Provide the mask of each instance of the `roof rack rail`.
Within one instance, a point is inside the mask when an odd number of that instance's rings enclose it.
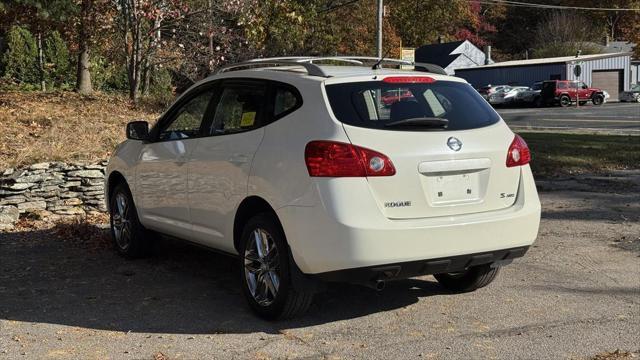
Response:
[[[387,58],[380,59],[380,58],[364,56],[342,56],[312,57],[297,56],[293,57],[284,57],[262,58],[254,59],[239,63],[225,66],[219,69],[217,73],[220,73],[245,68],[271,66],[292,66],[303,67],[310,76],[331,77],[322,68],[313,62],[324,62],[328,61],[343,62],[351,64],[362,65],[366,62],[376,62],[397,64],[414,66],[414,70],[427,72],[444,75],[448,75],[442,67],[432,64],[407,61],[407,60]]]
[[[414,68],[418,71],[422,71],[443,75],[449,75],[444,68],[441,67],[441,66],[429,63],[414,62],[413,64]]]
[[[293,61],[301,63],[304,62],[315,63],[313,62],[330,61],[343,62],[361,65],[363,64],[362,61],[357,60],[352,58],[339,56],[314,57],[310,56],[307,57],[303,56],[298,56],[296,57],[281,57],[263,58],[259,58],[246,61],[249,62],[256,62],[273,61],[271,60],[280,61],[282,60],[287,61]]]
[[[259,66],[294,66],[303,67],[310,76],[331,77],[318,66],[309,62],[299,61],[303,59],[289,58],[274,58],[272,59],[255,59],[235,64],[228,65],[221,68],[216,72],[219,73],[236,70],[242,68],[247,68]]]
[[[391,63],[401,65],[410,65],[415,67],[419,71],[423,71],[438,74],[444,75],[448,75],[445,70],[441,67],[437,65],[428,63],[414,62],[402,59],[386,58],[381,59],[376,57],[362,56],[337,56],[330,59],[355,60],[362,62],[366,61],[386,63]]]

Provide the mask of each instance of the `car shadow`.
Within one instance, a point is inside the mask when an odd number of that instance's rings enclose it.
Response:
[[[415,303],[422,297],[449,294],[434,281],[411,279],[390,283],[383,292],[349,284],[329,284],[327,290],[317,296],[308,314],[299,318],[280,322],[263,321],[252,314],[245,302],[238,284],[238,268],[233,258],[217,254],[174,240],[157,238],[153,256],[139,260],[127,260],[117,255],[111,247],[107,229],[85,224],[80,232],[59,225],[50,229],[18,232],[0,233],[0,319],[37,323],[46,323],[112,331],[154,333],[249,333],[256,332],[277,333],[285,329],[303,327],[359,317],[404,307]]]

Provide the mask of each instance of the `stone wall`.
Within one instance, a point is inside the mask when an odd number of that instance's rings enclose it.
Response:
[[[103,181],[106,161],[91,164],[79,163],[44,162],[19,169],[8,169],[0,172],[0,229],[11,228],[20,216],[31,213],[44,217],[52,215],[59,216],[73,216],[84,215],[88,212],[98,211],[102,212],[106,210],[104,199],[104,186]]]

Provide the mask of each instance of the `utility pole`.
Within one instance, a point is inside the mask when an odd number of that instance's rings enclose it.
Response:
[[[377,57],[382,59],[383,55],[382,45],[383,39],[382,41],[383,33],[382,29],[383,25],[383,0],[377,0]]]

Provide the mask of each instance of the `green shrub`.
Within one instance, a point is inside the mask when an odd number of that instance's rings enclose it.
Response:
[[[29,30],[21,26],[12,26],[7,34],[6,41],[7,50],[2,59],[3,77],[9,80],[22,84],[37,84],[39,80],[39,73],[37,59],[37,47],[35,39]]]
[[[168,69],[164,68],[156,67],[151,74],[149,93],[149,97],[152,102],[162,107],[170,105],[174,99],[174,94],[171,74]]]
[[[45,38],[44,45],[45,71],[46,81],[56,87],[63,87],[73,81],[70,69],[71,68],[68,48],[65,42],[60,35],[58,31],[54,31]]]
[[[120,64],[116,62],[109,61],[105,58],[99,55],[92,56],[90,69],[91,73],[93,86],[95,90],[110,91],[123,91],[128,90],[128,82],[126,68],[125,64]]]

